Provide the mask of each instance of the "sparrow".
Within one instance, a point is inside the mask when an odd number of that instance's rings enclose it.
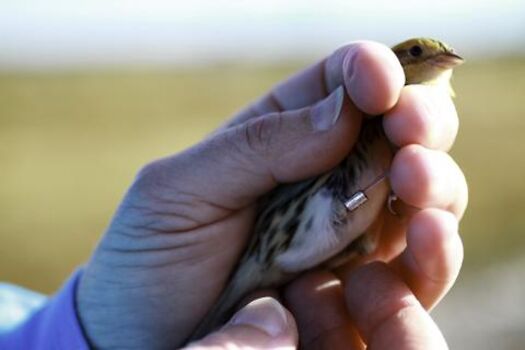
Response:
[[[332,269],[356,257],[372,253],[377,246],[379,230],[373,224],[382,209],[394,199],[388,184],[388,171],[395,149],[386,138],[382,125],[382,116],[375,116],[364,121],[357,141],[350,154],[339,164],[327,173],[296,183],[280,185],[261,200],[252,236],[241,258],[234,269],[221,295],[189,339],[191,341],[201,338],[222,325],[231,318],[241,300],[249,293],[257,289],[278,287],[286,283],[304,271],[320,266]],[[450,83],[453,68],[462,63],[463,59],[448,45],[438,40],[427,38],[415,38],[402,42],[392,48],[405,72],[406,84],[417,84],[434,85],[445,89],[454,97]]]

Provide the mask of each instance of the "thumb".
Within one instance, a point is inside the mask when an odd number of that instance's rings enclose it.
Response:
[[[207,203],[216,208],[235,210],[245,207],[280,183],[293,182],[323,173],[338,164],[349,152],[357,137],[360,127],[362,113],[355,108],[347,97],[343,87],[339,87],[323,100],[314,105],[302,109],[272,113],[252,119],[214,135],[182,153],[155,162],[144,168],[137,178],[135,186],[142,184],[145,189],[162,190],[162,198],[179,198],[182,192],[187,202]]]
[[[184,349],[193,350],[200,349],[235,348],[241,349],[245,348],[256,349],[295,349],[298,341],[298,335],[296,325],[291,313],[284,308],[281,304],[271,297],[264,297],[251,302],[236,313],[229,322],[224,327],[217,331],[196,342],[190,344]]]

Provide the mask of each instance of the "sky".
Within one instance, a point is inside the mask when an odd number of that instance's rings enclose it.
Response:
[[[43,69],[100,65],[128,65],[199,64],[228,61],[275,61],[293,59],[308,59],[326,54],[348,41],[363,39],[377,40],[390,46],[412,36],[428,36],[445,40],[465,56],[490,56],[525,52],[525,0],[474,1],[470,0],[413,1],[373,0],[362,1],[340,0],[259,0],[194,0],[190,1],[144,0],[127,1],[107,0],[46,1],[0,0],[0,68],[29,69]]]

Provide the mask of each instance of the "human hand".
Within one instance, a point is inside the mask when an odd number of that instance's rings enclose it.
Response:
[[[457,221],[452,215],[440,210],[429,209],[419,213],[412,218],[407,237],[408,245],[402,254],[392,259],[388,264],[376,262],[350,269],[346,268],[337,275],[329,271],[319,270],[305,274],[283,289],[282,298],[290,311],[286,310],[274,300],[259,299],[240,310],[230,323],[221,329],[190,345],[189,350],[219,348],[234,344],[239,347],[268,349],[295,348],[300,338],[302,349],[345,349],[349,350],[368,349],[401,349],[406,350],[447,349],[446,343],[439,329],[427,312],[449,289],[457,276],[462,260],[463,253],[461,241],[457,233]]]
[[[297,323],[302,349],[414,349],[448,349],[446,342],[438,327],[428,314],[428,310],[440,300],[453,284],[459,272],[463,255],[462,245],[457,232],[457,223],[453,216],[442,211],[434,209],[428,209],[414,217],[409,229],[407,238],[408,244],[403,253],[387,263],[373,262],[335,275],[328,271],[317,271],[304,275],[286,288],[284,298]]]
[[[294,182],[323,172],[334,166],[348,153],[356,139],[363,113],[374,115],[386,112],[385,129],[391,141],[402,147],[394,159],[391,172],[392,186],[400,198],[411,205],[422,208],[433,207],[449,211],[460,217],[466,204],[466,186],[460,170],[443,151],[449,148],[456,134],[457,118],[449,98],[422,86],[403,87],[403,75],[400,65],[390,50],[377,44],[361,43],[342,48],[322,62],[293,77],[234,118],[228,126],[185,152],[151,163],[140,172],[124,199],[86,269],[79,286],[77,300],[80,318],[90,340],[98,347],[167,348],[181,345],[218,296],[249,235],[254,220],[256,199],[281,182]],[[405,231],[415,219],[401,221],[384,213],[384,243],[377,255],[386,260],[397,254]],[[343,83],[352,102],[346,97],[340,112],[334,94],[325,97]],[[430,114],[438,110],[436,119]]]
[[[456,277],[461,261],[461,243],[457,236],[451,236],[452,241],[445,247],[441,244],[430,252],[430,258],[441,267],[447,266],[436,282],[434,273],[429,276],[423,275],[420,270],[413,270],[413,266],[407,265],[404,273],[399,273],[399,269],[377,262],[363,265],[340,279],[328,271],[318,271],[307,273],[292,283],[285,289],[283,298],[292,314],[274,299],[268,297],[257,299],[240,310],[224,327],[189,345],[188,350],[225,348],[230,347],[257,349],[293,349],[297,347],[299,337],[301,341],[301,349],[354,350],[366,349],[419,350],[435,349],[444,350],[448,348],[442,334],[417,297],[422,297],[428,300],[428,296],[440,291],[444,292]],[[434,293],[422,292],[418,285],[426,284]],[[403,278],[412,277],[412,283],[406,283]],[[448,254],[442,255],[444,247],[451,250]],[[416,292],[411,291],[410,287],[415,287]]]

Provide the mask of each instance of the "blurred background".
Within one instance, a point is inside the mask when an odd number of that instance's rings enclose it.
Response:
[[[413,36],[431,36],[450,43],[468,62],[456,71],[454,83],[462,128],[452,153],[464,170],[470,185],[470,206],[460,227],[466,254],[463,272],[455,288],[433,314],[445,333],[452,349],[522,349],[525,342],[525,179],[525,106],[525,1],[442,0],[438,2],[371,0],[360,3],[333,0],[313,1],[225,1],[221,0],[179,1],[0,1],[0,279],[51,294],[91,253],[138,168],[149,160],[179,151],[202,138],[233,113],[289,74],[323,57],[346,42],[361,39],[376,40],[391,45]]]

